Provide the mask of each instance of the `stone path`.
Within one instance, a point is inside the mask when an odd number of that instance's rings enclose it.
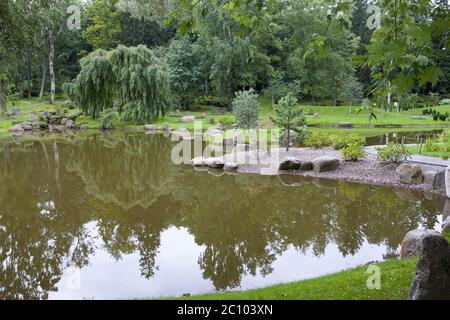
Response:
[[[408,162],[420,164],[424,165],[435,166],[446,168],[450,165],[450,160],[444,160],[440,158],[421,155],[413,155],[408,161]],[[378,153],[376,149],[379,148],[386,147],[382,145],[379,146],[371,146],[365,147],[365,151],[370,155],[376,156],[377,154]],[[416,146],[414,145],[405,145],[408,146]]]

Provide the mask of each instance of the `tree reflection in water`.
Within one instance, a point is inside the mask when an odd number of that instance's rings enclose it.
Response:
[[[162,232],[173,226],[186,228],[194,237],[197,244],[206,248],[197,260],[205,279],[209,279],[217,290],[239,287],[244,275],[270,274],[275,260],[291,246],[300,252],[312,250],[316,256],[324,255],[328,244],[336,244],[343,256],[357,254],[364,242],[386,245],[389,252],[395,252],[407,231],[420,226],[433,227],[444,206],[444,199],[414,191],[298,177],[262,177],[251,175],[226,175],[215,177],[205,172],[198,172],[186,166],[174,166],[170,160],[172,142],[163,136],[116,132],[73,137],[63,140],[26,142],[20,145],[4,144],[0,151],[0,298],[44,299],[54,290],[67,266],[85,267],[89,262],[90,256],[98,250],[96,243],[116,259],[131,253],[139,253],[139,268],[142,276],[149,279],[155,276]],[[87,226],[90,223],[96,224],[99,240]]]

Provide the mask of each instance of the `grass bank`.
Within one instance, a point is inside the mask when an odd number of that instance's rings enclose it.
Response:
[[[303,106],[305,111],[308,125],[321,125],[330,126],[327,128],[311,128],[311,130],[321,130],[336,131],[337,129],[332,127],[341,122],[350,122],[357,126],[368,126],[368,111],[357,113],[355,107],[351,113],[349,107],[339,107],[307,106]],[[379,132],[386,133],[387,128],[375,128],[377,126],[416,126],[413,130],[421,129],[416,127],[423,126],[424,130],[433,126],[450,124],[449,122],[441,121],[433,121],[430,115],[421,120],[413,117],[422,116],[422,109],[416,109],[405,111],[399,113],[393,112],[388,113],[379,109],[374,112],[377,114],[377,120],[372,121],[373,128],[354,128],[356,134],[358,130],[366,136],[377,135]],[[53,111],[60,107],[64,109],[63,105],[66,98],[59,96],[55,104],[49,104],[45,98],[42,102],[36,98],[28,99],[24,99],[13,101],[8,104],[8,111],[15,107],[21,110],[21,116],[2,120],[0,116],[0,136],[8,136],[7,130],[15,125],[17,122],[29,120],[34,113],[37,114],[44,110]],[[203,122],[203,128],[207,129],[215,123],[219,122],[221,118],[233,116],[229,113],[221,114],[213,114],[209,112],[207,107],[193,106],[194,112],[189,112],[189,115],[195,116],[199,120]],[[172,113],[156,121],[154,124],[161,125],[165,123],[169,124],[172,128],[176,129],[183,126],[189,129],[193,129],[193,123],[181,123],[181,118],[187,112],[178,114]],[[260,101],[262,106],[260,114],[260,122],[263,128],[268,128],[272,126],[270,119],[272,112],[270,104],[270,99],[261,96]],[[84,124],[89,129],[97,129],[100,125],[100,119],[93,119],[88,116],[80,116],[77,121],[78,125]],[[114,128],[123,128],[142,129],[143,125],[117,119],[113,122]],[[450,105],[439,106],[432,108],[442,113],[450,112]],[[78,109],[68,110],[68,114],[77,113]],[[395,128],[391,130],[396,132],[403,129]]]
[[[381,290],[372,290],[367,288],[367,281],[370,275],[368,272],[368,266],[364,266],[330,275],[314,279],[291,283],[278,285],[254,290],[224,293],[208,294],[181,298],[187,300],[191,299],[196,300],[403,300],[407,299],[409,294],[413,277],[416,269],[417,259],[409,260],[391,260],[374,264],[379,267],[381,272]]]
[[[441,151],[431,152],[424,151],[424,149],[422,146],[422,150],[420,150],[420,146],[409,146],[408,149],[412,154],[418,154],[426,156],[436,157],[437,158],[446,159],[450,158],[450,152]]]

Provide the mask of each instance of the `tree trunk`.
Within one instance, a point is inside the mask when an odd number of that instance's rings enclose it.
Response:
[[[313,95],[312,94],[311,100],[311,104],[314,106],[316,104],[315,100],[315,96]]]
[[[2,81],[0,81],[0,111],[3,112],[7,112],[7,108],[6,101],[7,103],[4,92],[4,87]]]
[[[232,89],[231,74],[228,80],[227,89],[227,109],[230,113],[232,110]]]
[[[352,102],[350,102],[350,106],[349,113],[352,114]]]
[[[28,90],[28,98],[31,98],[32,93],[31,92],[31,69],[29,55],[29,51],[27,48],[26,53],[26,60],[27,72]]]
[[[333,107],[336,107],[337,103],[337,87],[335,79],[333,82]]]
[[[47,67],[45,59],[42,66],[43,67],[42,78],[41,86],[40,90],[39,99],[41,100],[44,94],[45,90],[45,85],[46,79]]]
[[[49,45],[50,49],[49,58],[49,71],[51,86],[51,98],[50,102],[53,104],[55,101],[55,97],[56,87],[55,82],[54,63],[55,53],[54,42],[53,29],[52,31],[50,27],[49,32]]]
[[[205,95],[208,96],[209,94],[209,83],[207,77],[205,80]]]

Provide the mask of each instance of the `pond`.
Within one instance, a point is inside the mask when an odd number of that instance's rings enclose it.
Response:
[[[189,166],[171,164],[172,141],[162,135],[117,132],[108,134],[77,135],[66,139],[49,139],[0,145],[0,298],[55,299],[153,298],[227,290],[247,289],[320,276],[397,255],[404,234],[420,226],[440,228],[445,200],[435,195],[410,190],[290,176],[270,177],[210,173],[197,171]]]
[[[366,145],[371,146],[388,144],[389,142],[402,143],[402,140],[406,144],[419,144],[422,139],[423,143],[428,138],[432,138],[440,134],[442,134],[443,130],[429,130],[427,131],[407,131],[391,132],[384,134],[368,137],[366,139]]]

